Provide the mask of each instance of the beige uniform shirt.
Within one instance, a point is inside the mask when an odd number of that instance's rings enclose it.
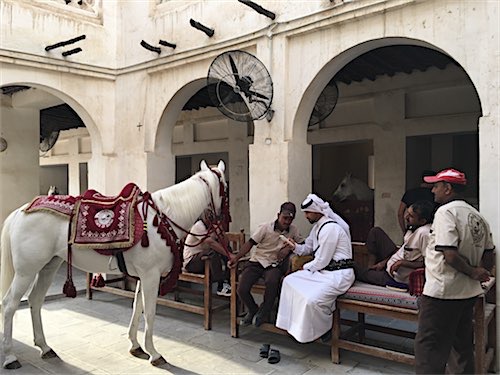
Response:
[[[302,242],[303,238],[299,233],[297,227],[291,224],[288,231],[280,231],[275,228],[275,221],[272,222],[263,224],[258,227],[251,237],[257,244],[254,248],[251,255],[250,261],[258,262],[265,268],[278,263],[277,257],[280,249],[284,247],[285,245],[284,241],[279,238],[280,234],[288,238],[292,238],[295,242]]]
[[[421,226],[414,231],[408,230],[405,235],[403,244],[397,252],[393,254],[387,263],[386,270],[397,282],[409,284],[409,274],[415,270],[413,268],[405,267],[401,267],[392,275],[390,274],[390,270],[393,264],[400,260],[404,260],[413,262],[416,261],[423,260],[428,243],[431,226],[432,225],[428,224]]]
[[[485,249],[494,249],[490,229],[488,224],[477,210],[463,200],[454,200],[438,208],[432,226],[429,243],[426,252],[425,262],[426,268],[426,282],[424,286],[423,294],[432,297],[442,299],[465,299],[474,297],[482,294],[482,288],[480,282],[456,270],[445,262],[443,251],[435,251],[436,246],[456,248],[461,255],[474,267],[479,266]]]
[[[191,227],[190,232],[187,236],[185,240],[185,245],[183,251],[183,271],[189,262],[196,254],[200,253],[205,250],[209,251],[209,247],[206,241],[200,242],[201,240],[208,231],[201,219],[199,220]]]

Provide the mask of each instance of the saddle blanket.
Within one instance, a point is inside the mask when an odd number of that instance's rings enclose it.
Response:
[[[74,209],[76,202],[80,198],[68,195],[51,195],[47,196],[43,196],[39,196],[33,199],[33,200],[24,210],[24,212],[29,213],[39,211],[45,211],[60,215],[67,217],[70,217]]]
[[[104,196],[94,190],[89,190],[76,202],[73,220],[71,223],[71,230],[69,243],[75,246],[96,249],[120,249],[132,247],[143,231],[142,224],[142,219],[137,208],[137,202],[140,192],[139,186],[129,182],[122,190],[120,194],[114,197],[110,197]]]

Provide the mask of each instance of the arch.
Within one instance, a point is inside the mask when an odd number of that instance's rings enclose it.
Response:
[[[356,157],[356,165],[373,178],[375,189],[374,213],[375,225],[382,225],[394,235],[399,234],[399,230],[389,218],[397,209],[394,202],[398,203],[403,192],[414,184],[413,180],[418,181],[419,168],[426,163],[433,163],[432,168],[447,167],[441,163],[465,162],[461,159],[453,159],[453,149],[461,142],[471,145],[473,134],[464,134],[472,131],[479,132],[479,119],[483,112],[477,87],[465,70],[453,57],[438,47],[417,39],[397,37],[370,40],[356,45],[343,51],[319,68],[305,88],[294,116],[291,131],[291,138],[300,142],[313,145],[310,163],[316,173],[311,180],[316,182],[315,189],[319,186],[318,182],[322,176],[321,187],[324,191],[342,172],[342,167],[330,168],[327,173],[320,173],[324,168],[313,159],[320,160],[336,160],[332,155],[340,156],[340,147],[349,147],[349,151],[342,156],[352,155],[363,147],[365,157]],[[366,84],[366,80],[358,84],[344,85],[340,95],[348,93],[349,98],[339,106],[332,116],[317,133],[309,131],[308,121],[316,100],[327,83],[352,61],[370,51],[384,47],[390,47],[395,45],[418,46],[446,56],[457,64],[454,66],[448,66],[446,72],[453,78],[447,82],[453,82],[459,77],[459,82],[467,87],[467,100],[473,108],[468,116],[449,118],[437,126],[436,119],[440,112],[427,112],[430,119],[434,116],[434,121],[424,121],[423,112],[415,112],[415,108],[422,108],[427,104],[431,107],[435,107],[432,90],[436,88],[437,83],[432,82],[419,93],[419,84],[414,82],[415,91],[404,91],[404,86],[395,85],[392,89],[388,89],[391,78],[377,80],[373,83]],[[425,149],[433,149],[438,156],[420,163],[415,152],[408,154],[407,148],[412,151],[423,142],[429,142]],[[408,75],[408,81],[428,74],[434,77],[439,74],[440,70],[435,69],[424,72],[414,72]],[[365,89],[369,98],[360,94],[359,98],[366,99],[366,106],[354,107],[356,93]],[[358,117],[353,112],[353,108],[363,108],[368,110]],[[473,180],[478,181],[479,168],[471,168]],[[407,80],[403,73],[394,78],[394,82]],[[478,198],[477,193],[479,186],[475,186],[471,189],[474,199]],[[379,87],[371,95],[368,87]],[[391,168],[387,168],[388,160],[394,160]],[[353,142],[359,142],[359,148],[353,148]],[[438,149],[436,145],[446,145]],[[389,149],[394,159],[390,159]]]
[[[28,81],[17,81],[15,82],[3,83],[1,87],[8,86],[27,86],[45,91],[69,105],[79,116],[85,125],[90,135],[92,151],[92,156],[97,155],[102,153],[102,138],[98,127],[89,113],[77,100],[70,95],[55,88],[47,85]]]
[[[189,99],[192,96],[206,84],[206,77],[198,78],[186,83],[171,96],[163,110],[158,117],[158,122],[152,125],[146,136],[145,143],[145,150],[148,154],[147,167],[147,185],[149,190],[155,190],[165,186],[169,186],[175,183],[175,157],[172,151],[172,146],[173,130],[179,116],[185,104]],[[162,170],[165,173],[157,173]]]
[[[161,152],[170,151],[171,149],[172,132],[176,122],[185,104],[192,96],[206,85],[206,77],[199,78],[187,83],[183,86],[175,93],[167,104],[162,113],[154,134],[154,138],[151,144],[153,145],[152,150]]]
[[[365,53],[377,48],[403,44],[428,48],[444,54],[455,60],[469,80],[470,80],[479,99],[480,107],[481,103],[479,93],[475,85],[470,76],[463,67],[463,65],[448,53],[436,46],[422,40],[399,37],[387,37],[366,41],[358,44],[342,52],[333,58],[319,70],[311,81],[307,86],[300,100],[293,118],[291,133],[289,138],[299,139],[305,141],[308,120],[317,99],[326,84],[347,64]]]

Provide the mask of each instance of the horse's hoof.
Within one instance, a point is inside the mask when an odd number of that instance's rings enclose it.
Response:
[[[160,356],[158,359],[151,361],[151,364],[156,367],[162,366],[166,364],[167,364],[167,362],[164,358]]]
[[[42,354],[41,357],[42,359],[59,358],[57,354],[51,349],[47,352]]]
[[[22,367],[21,363],[17,360],[16,360],[12,362],[3,366],[4,368],[10,370],[14,370]]]
[[[130,348],[129,353],[135,357],[142,359],[149,359],[149,355],[146,353],[144,351],[141,347],[137,347],[139,348],[131,349]]]

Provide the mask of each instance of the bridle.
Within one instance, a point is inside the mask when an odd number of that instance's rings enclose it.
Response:
[[[181,260],[183,243],[176,234],[174,227],[186,234],[197,235],[182,227],[158,209],[149,192],[145,192],[137,203],[142,203],[142,214],[144,222],[144,228],[141,243],[143,247],[149,247],[149,241],[147,231],[147,220],[149,206],[155,211],[153,221],[153,226],[157,228],[157,232],[170,248],[174,256],[174,260],[172,268],[167,277],[163,278],[160,284],[160,294],[163,295],[174,288],[182,267]],[[203,241],[214,232],[225,251],[228,257],[231,258],[231,254],[223,235],[223,224],[227,227],[231,219],[229,213],[229,205],[227,196],[222,178],[222,174],[217,170],[211,169],[209,170],[217,176],[219,183],[219,195],[221,198],[221,220],[210,221],[207,234],[201,238],[199,243]],[[207,180],[200,176],[198,177],[207,185],[210,195],[210,201],[209,208],[216,218],[216,210],[211,187]]]
[[[224,248],[228,257],[230,253],[223,234],[228,226],[231,219],[229,211],[229,201],[221,174],[218,170],[210,169],[210,171],[216,175],[219,183],[219,196],[221,199],[220,216],[216,214],[216,209],[214,199],[210,185],[204,177],[200,176],[199,177],[207,187],[209,191],[210,197],[209,209],[214,220],[208,220],[207,233],[203,235],[197,243],[189,245],[185,244],[185,246],[194,247],[200,244],[213,234],[215,234],[218,240]],[[149,192],[145,192],[142,197],[143,207],[144,228],[147,232],[147,222],[148,208],[151,207],[156,213],[153,222],[154,226],[159,228],[158,231],[164,239],[167,235],[162,227],[167,229],[170,238],[172,239],[166,244],[170,245],[172,241],[176,242],[177,246],[181,246],[181,242],[172,227],[176,228],[185,234],[200,237],[200,235],[192,232],[178,224],[162,212],[161,212],[153,201]]]
[[[219,182],[219,196],[221,199],[220,215],[217,215],[213,196],[210,186],[207,180],[201,176],[199,177],[205,184],[208,188],[210,193],[210,200],[209,209],[212,214],[210,217],[215,218],[203,223],[207,226],[207,233],[202,236],[201,237],[198,242],[189,245],[185,243],[185,246],[192,247],[198,246],[206,240],[210,235],[215,234],[219,243],[223,246],[227,256],[230,257],[230,252],[229,250],[223,234],[227,228],[231,219],[229,211],[229,203],[228,196],[226,192],[221,173],[213,168],[209,170],[216,175]],[[177,226],[180,229],[186,233],[200,238],[200,236]]]

